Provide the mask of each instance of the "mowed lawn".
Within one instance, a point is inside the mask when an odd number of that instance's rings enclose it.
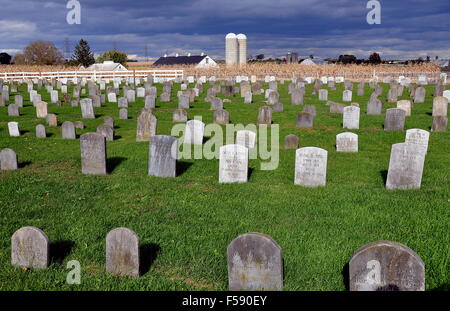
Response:
[[[149,142],[135,142],[137,117],[144,104],[142,98],[129,105],[129,120],[119,120],[117,104],[106,104],[96,109],[96,120],[83,120],[80,107],[49,105],[49,113],[57,114],[59,122],[82,120],[86,128],[76,133],[94,132],[106,115],[116,119],[116,140],[107,144],[109,176],[86,176],[81,174],[80,140],[62,140],[60,127],[46,127],[51,137],[40,139],[35,138],[35,126],[46,122],[36,118],[35,109],[29,101],[25,84],[19,88],[25,98],[20,117],[8,117],[6,107],[0,107],[0,149],[11,148],[17,152],[20,164],[19,171],[0,171],[0,290],[228,290],[226,249],[229,243],[241,233],[258,232],[269,235],[281,246],[284,260],[284,290],[346,290],[347,264],[356,250],[367,243],[379,240],[392,240],[406,245],[418,253],[425,263],[427,290],[450,290],[449,264],[450,132],[431,133],[421,190],[389,191],[384,188],[392,144],[404,142],[405,131],[384,132],[384,109],[396,107],[386,100],[388,85],[383,83],[383,116],[367,116],[365,113],[371,90],[366,83],[365,96],[358,98],[354,84],[353,101],[359,103],[361,108],[360,130],[351,131],[359,135],[359,152],[355,154],[336,153],[334,136],[347,130],[342,129],[342,114],[329,114],[329,107],[311,95],[312,86],[307,87],[305,103],[316,105],[318,113],[312,129],[296,129],[296,115],[304,106],[291,106],[286,83],[278,86],[285,112],[273,113],[273,123],[280,126],[280,160],[278,170],[261,171],[260,160],[250,160],[251,176],[246,184],[218,184],[219,160],[181,160],[179,177],[168,179],[147,176]],[[139,278],[116,278],[105,273],[105,238],[108,232],[116,227],[127,227],[135,231],[140,238],[144,274]],[[11,235],[22,226],[37,226],[47,234],[51,242],[52,263],[48,270],[25,271],[10,266]],[[327,187],[312,189],[294,185],[295,150],[284,150],[284,137],[289,134],[298,134],[301,147],[314,146],[328,150]],[[244,106],[242,97],[237,95],[223,107],[230,112],[231,123],[257,123],[258,108],[264,105],[264,95],[254,96],[254,104]],[[414,104],[411,117],[407,117],[405,129],[418,128],[430,131],[433,94],[434,86],[427,86],[426,104]],[[180,87],[177,83],[172,90],[172,102],[158,103],[154,112],[158,120],[157,134],[171,135],[172,113],[177,107],[176,94]],[[209,84],[204,84],[204,92],[191,106],[187,117],[202,116],[205,123],[212,123],[213,113],[204,99]],[[67,261],[78,260],[81,264],[81,285],[66,284]],[[19,137],[8,137],[8,121],[18,121],[23,135]],[[337,91],[330,91],[329,100],[342,103],[343,84],[337,84]],[[43,100],[50,103],[49,94],[42,88]],[[410,99],[406,87],[402,99]],[[163,88],[158,84],[158,95]]]

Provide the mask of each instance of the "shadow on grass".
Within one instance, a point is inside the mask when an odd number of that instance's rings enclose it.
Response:
[[[382,178],[384,186],[386,184],[387,180],[388,170],[383,170],[379,172],[381,173],[380,174]]]
[[[127,158],[121,157],[113,157],[108,159],[107,160],[107,171],[108,173],[112,173],[123,161],[127,160]]]
[[[141,245],[139,249],[140,251],[140,274],[141,276],[147,273],[150,269],[152,265],[161,251],[161,247],[157,244],[151,243],[149,244],[145,244]]]
[[[249,166],[248,171],[248,175],[247,180],[250,180],[252,174],[254,170],[254,168],[250,168]]]
[[[189,168],[189,167],[193,165],[193,163],[189,162],[178,161],[176,167],[176,176],[180,176],[184,174]]]
[[[73,241],[69,241],[65,240],[64,241],[60,241],[54,242],[50,244],[50,249],[49,253],[50,261],[51,264],[56,263],[61,264],[63,261],[70,253],[75,244]]]
[[[351,290],[350,289],[349,282],[349,263],[346,263],[343,268],[341,274],[342,272],[342,274],[344,285],[347,291]]]
[[[22,162],[19,162],[18,164],[18,168],[23,168],[32,164],[32,162],[30,161],[26,161]]]

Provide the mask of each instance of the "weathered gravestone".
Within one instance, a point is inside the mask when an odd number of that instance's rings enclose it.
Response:
[[[295,177],[294,184],[309,187],[320,187],[326,185],[327,163],[327,151],[323,149],[314,147],[307,147],[301,148],[296,150],[295,173]]]
[[[72,121],[66,121],[62,124],[61,129],[62,127],[62,138],[65,139],[76,139],[76,136],[75,127]]]
[[[346,102],[351,102],[352,100],[352,92],[351,90],[347,90],[343,92],[343,101]]]
[[[213,120],[214,118],[214,123],[221,124],[228,124],[229,122],[229,112],[223,109],[218,110],[214,111]]]
[[[313,124],[314,118],[312,114],[307,112],[300,112],[297,117],[296,126],[298,128],[313,128]]]
[[[403,190],[412,189],[420,189],[426,152],[426,148],[422,146],[418,146],[417,144],[405,143],[400,143],[392,145],[388,172],[386,184],[386,188],[390,190],[399,189]]]
[[[74,125],[76,129],[84,129],[84,123],[81,121],[77,121],[73,123],[75,124]]]
[[[113,128],[114,128],[114,124],[115,122],[113,118],[109,116],[106,116],[104,119],[104,123],[109,125]]]
[[[157,120],[156,118],[148,108],[144,108],[138,118],[137,123],[137,130],[136,141],[149,141],[151,137],[156,135]]]
[[[42,101],[38,101],[36,105],[36,117],[39,118],[46,118],[47,114],[48,114],[47,109],[47,103]]]
[[[23,96],[21,94],[17,94],[16,96],[15,94],[15,104],[19,107],[23,107]]]
[[[119,119],[124,120],[128,119],[128,110],[125,108],[121,108],[119,111]]]
[[[320,89],[319,92],[319,101],[327,101],[328,99],[328,90],[324,89]]]
[[[17,170],[18,168],[18,162],[17,155],[14,150],[13,150],[9,148],[4,148],[0,153],[0,170]]]
[[[448,99],[445,97],[441,96],[433,98],[433,102],[432,115],[433,117],[437,117],[441,116],[443,117],[447,117],[448,109]]]
[[[253,100],[252,97],[253,96],[251,92],[246,92],[244,95],[244,104],[251,104]]]
[[[116,93],[112,92],[110,94],[109,92],[107,96],[108,98],[108,102],[111,103],[116,103],[117,101],[117,97]]]
[[[358,152],[358,135],[353,133],[347,132],[336,135],[336,151],[339,152]]]
[[[211,110],[222,110],[223,108],[223,103],[222,99],[216,97],[212,97],[214,98],[211,98]]]
[[[39,138],[46,138],[46,130],[44,125],[40,124],[39,123],[36,127],[36,137]]]
[[[281,291],[283,288],[283,262],[281,248],[271,237],[258,233],[247,233],[239,236],[231,242],[227,249],[228,274],[229,284],[229,290],[234,291],[240,291],[244,290],[251,291]]]
[[[189,95],[184,94],[179,96],[178,97],[178,108],[181,109],[189,109],[190,107],[189,103],[190,103],[189,99]]]
[[[271,125],[272,121],[272,110],[271,108],[267,106],[264,106],[259,108],[258,117],[258,125],[264,124],[267,125]]]
[[[384,126],[384,130],[398,130],[403,131],[404,129],[405,120],[406,112],[402,109],[396,108],[386,109],[386,113]]]
[[[276,104],[279,100],[279,93],[275,91],[272,91],[269,93],[268,100],[267,104],[269,105],[273,105]]]
[[[298,149],[299,145],[299,140],[298,136],[291,134],[290,134],[285,137],[285,149]]]
[[[166,92],[162,92],[164,93],[161,93],[160,98],[160,102],[170,102],[171,94]]]
[[[153,95],[149,95],[145,96],[145,107],[148,108],[155,108],[156,104],[156,97]]]
[[[291,101],[292,105],[303,105],[304,101],[304,92],[303,92],[298,89],[294,89],[291,94]]]
[[[428,146],[429,138],[430,133],[427,131],[419,129],[410,129],[406,131],[405,143],[415,144],[424,147],[426,152],[428,150]]]
[[[303,109],[303,112],[310,113],[314,118],[317,115],[316,106],[312,105],[305,105]]]
[[[256,144],[256,133],[252,131],[246,130],[241,130],[236,132],[236,144],[239,145],[243,146],[249,149],[255,148]]]
[[[425,100],[426,90],[424,87],[418,87],[415,92],[414,97],[414,103],[424,103]]]
[[[167,177],[176,177],[176,167],[178,147],[178,139],[171,136],[163,135],[158,135],[150,137],[149,158],[148,176]]]
[[[367,115],[381,115],[383,106],[383,104],[378,98],[374,97],[369,100],[367,107]]]
[[[190,120],[186,122],[186,124],[184,136],[184,143],[187,144],[202,145],[203,143],[203,139],[204,135],[205,125],[202,121],[198,120]]]
[[[433,132],[445,132],[447,129],[448,123],[448,119],[447,117],[439,116],[433,118],[432,129]]]
[[[405,111],[405,116],[411,116],[411,101],[407,100],[401,100],[397,102],[397,108],[402,109]]]
[[[348,129],[359,129],[360,113],[360,108],[356,106],[348,106],[344,108],[343,113],[343,128]]]
[[[238,144],[233,144],[220,147],[219,156],[219,183],[242,183],[247,182],[248,170],[248,148]]]
[[[11,104],[9,105],[8,106],[8,116],[18,116],[16,117],[20,116],[19,111],[19,106],[16,104]]]
[[[425,291],[425,266],[419,255],[409,248],[399,243],[390,241],[377,241],[365,245],[356,251],[349,263],[349,283],[350,291]]]
[[[186,110],[182,109],[176,109],[173,113],[173,121],[174,123],[179,122],[187,122],[187,114]]]
[[[55,127],[58,125],[57,118],[58,117],[54,114],[47,114],[46,119],[46,123],[47,121],[48,126]]]
[[[127,108],[128,106],[128,102],[127,98],[123,97],[120,97],[118,100],[118,108]]]
[[[20,135],[19,125],[18,122],[8,122],[8,126],[9,134],[11,137],[19,137]]]
[[[92,100],[90,99],[82,99],[80,102],[81,110],[83,119],[95,119],[94,109],[93,107]]]
[[[140,265],[139,261],[140,257],[139,248],[139,239],[135,232],[127,228],[116,228],[108,233],[106,240],[106,271],[111,274],[117,276],[126,276],[139,277]]]
[[[48,267],[49,263],[49,240],[46,234],[41,230],[35,227],[22,227],[13,234],[11,240],[11,264],[16,267],[23,267],[37,269],[44,269]]]
[[[81,161],[82,161],[82,174],[102,175],[106,174],[106,160],[107,156],[106,151],[106,138],[102,134],[96,133],[87,133],[80,136]]]
[[[327,106],[328,104],[330,108],[330,113],[332,113],[343,114],[344,110],[344,109],[346,106],[342,104],[331,102],[327,102]]]

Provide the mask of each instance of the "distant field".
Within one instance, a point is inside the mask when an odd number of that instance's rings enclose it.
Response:
[[[329,114],[327,105],[311,95],[312,86],[307,87],[304,103],[316,105],[318,113],[312,129],[296,129],[295,124],[297,114],[303,107],[291,105],[286,83],[279,86],[280,100],[284,105],[284,112],[273,114],[273,123],[280,124],[280,166],[275,171],[260,171],[259,160],[250,160],[251,176],[246,184],[218,184],[218,160],[184,160],[180,164],[182,174],[173,180],[146,176],[149,144],[135,142],[137,115],[144,104],[141,98],[129,105],[129,120],[119,120],[117,104],[107,104],[96,110],[96,120],[83,120],[86,128],[76,134],[94,131],[107,115],[116,119],[116,140],[107,144],[110,174],[106,176],[86,176],[81,174],[80,141],[61,140],[61,127],[46,127],[51,138],[35,139],[35,126],[46,121],[36,119],[34,106],[28,101],[25,84],[19,88],[25,99],[21,117],[7,117],[7,107],[0,107],[0,149],[8,147],[17,151],[21,168],[16,171],[0,172],[0,290],[226,290],[228,285],[226,250],[229,243],[241,233],[260,232],[271,236],[282,248],[285,273],[284,290],[346,290],[346,265],[355,251],[364,244],[379,240],[392,240],[406,245],[419,254],[425,263],[427,290],[450,290],[449,261],[450,132],[431,133],[421,189],[408,191],[387,191],[384,186],[392,144],[405,141],[405,132],[385,132],[383,128],[384,116],[364,115],[371,90],[366,85],[365,96],[353,98],[361,107],[360,129],[352,131],[359,135],[360,151],[355,154],[336,153],[335,135],[347,131],[342,128],[342,114]],[[107,232],[118,227],[128,227],[139,235],[145,260],[145,274],[138,279],[115,278],[105,273],[105,239]],[[51,267],[45,271],[24,271],[10,266],[10,237],[21,226],[35,226],[44,230],[53,244]],[[298,134],[301,147],[314,146],[328,150],[327,186],[318,190],[294,186],[295,150],[283,150],[283,139],[288,134]],[[264,95],[255,95],[253,105],[243,105],[243,99],[237,96],[223,106],[230,112],[231,123],[256,123],[258,108],[264,105]],[[426,103],[414,105],[405,127],[430,130],[433,86],[427,86]],[[180,85],[174,85],[170,103],[158,103],[154,113],[158,120],[158,134],[171,135],[172,113],[177,107],[176,95]],[[205,90],[188,111],[188,117],[202,116],[205,123],[212,123],[213,113],[204,98],[209,85],[205,84]],[[80,108],[49,104],[49,113],[57,114],[59,122],[81,120]],[[66,285],[66,263],[71,260],[78,260],[82,266],[81,285]],[[18,121],[24,134],[20,137],[9,137],[7,127],[8,121]],[[336,92],[330,92],[329,100],[341,103],[343,84],[338,84]],[[51,102],[48,93],[41,89],[42,99]],[[384,91],[382,97],[385,103],[388,85],[383,84]],[[393,108],[396,104],[385,104],[384,109]],[[159,95],[163,86],[157,85]],[[402,99],[408,99],[406,90]]]

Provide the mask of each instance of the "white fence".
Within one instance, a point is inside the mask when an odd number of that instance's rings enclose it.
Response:
[[[26,80],[39,79],[50,79],[54,78],[59,79],[65,79],[69,80],[78,79],[94,80],[95,81],[100,79],[107,80],[121,79],[134,78],[138,78],[142,79],[152,75],[155,81],[162,81],[173,80],[179,78],[184,79],[184,70],[128,70],[126,71],[78,71],[56,72],[10,72],[0,73],[0,79],[3,79],[7,81]]]

